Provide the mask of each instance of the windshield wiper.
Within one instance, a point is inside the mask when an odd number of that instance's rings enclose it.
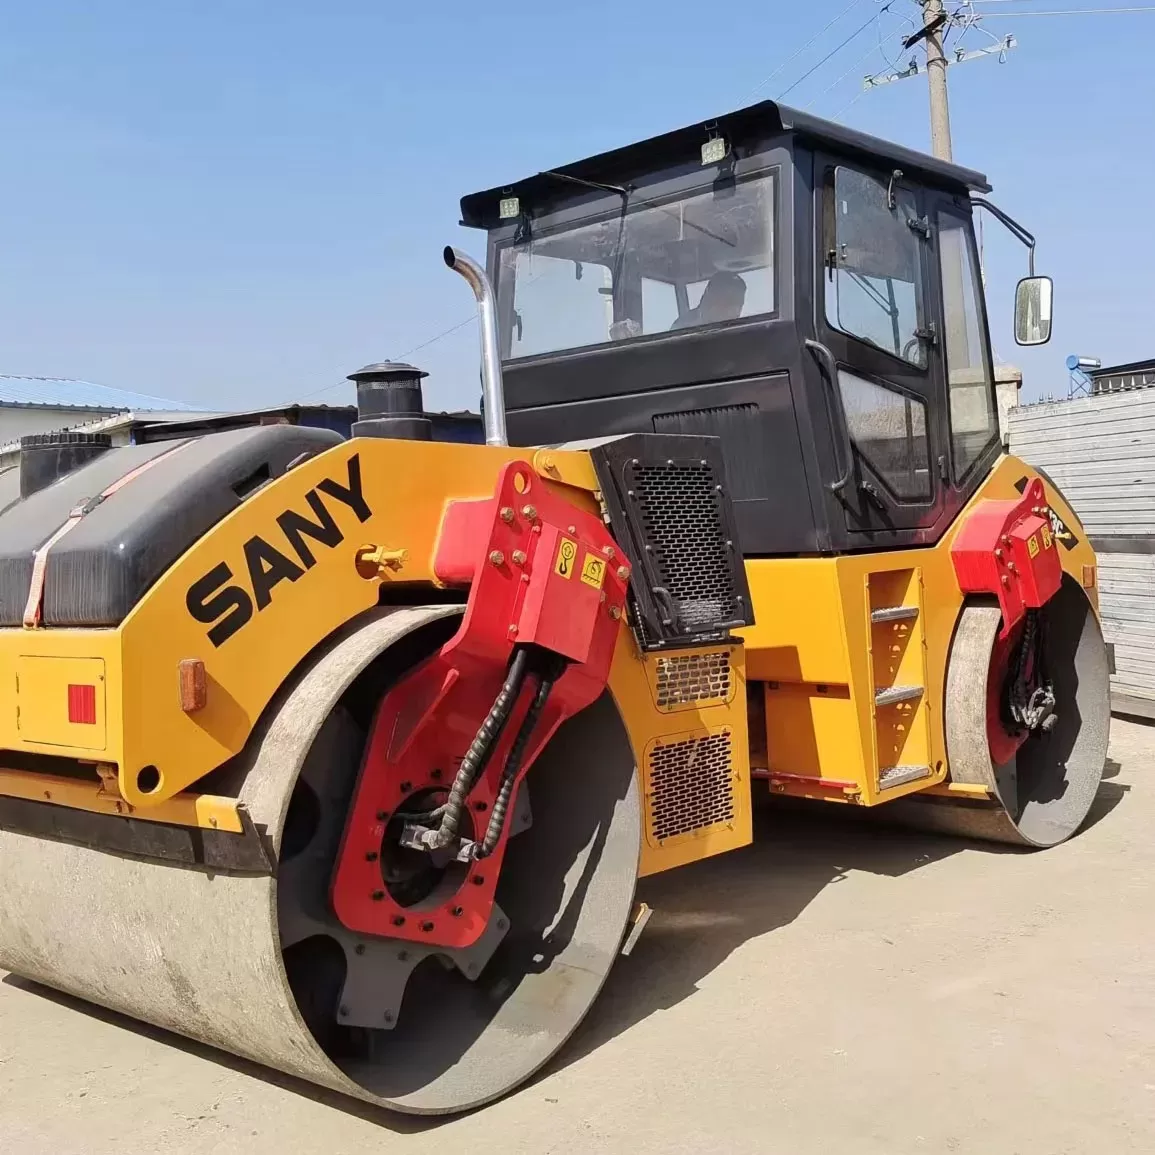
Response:
[[[538,174],[592,189],[613,193],[621,198],[621,204],[614,262],[612,273],[612,292],[615,305],[615,313],[621,287],[621,276],[624,260],[624,232],[632,188],[589,180],[555,170],[546,170]]]
[[[631,190],[622,186],[588,180],[555,170],[544,170],[537,175],[551,177],[582,186],[602,191],[613,192],[627,201]]]

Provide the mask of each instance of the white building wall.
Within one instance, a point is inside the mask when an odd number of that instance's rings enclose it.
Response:
[[[0,444],[15,440],[24,435],[51,432],[70,427],[105,416],[116,411],[108,410],[57,408],[25,406],[0,405]]]

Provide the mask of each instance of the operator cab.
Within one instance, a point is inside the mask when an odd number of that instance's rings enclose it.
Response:
[[[972,194],[990,191],[983,175],[765,101],[737,112],[462,199],[463,224],[488,230],[488,267],[497,297],[507,419],[511,444],[537,445],[640,432],[709,434],[720,438],[745,556],[821,553],[930,544],[940,537],[1001,452],[989,339],[972,218]],[[1045,318],[1049,336],[1050,283],[1046,281]]]

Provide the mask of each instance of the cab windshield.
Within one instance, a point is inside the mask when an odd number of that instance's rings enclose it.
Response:
[[[531,238],[499,248],[497,271],[504,358],[515,359],[719,324],[771,313],[776,308],[774,274],[774,173],[656,203],[635,192],[627,198],[611,197],[596,218],[556,229],[535,225]]]

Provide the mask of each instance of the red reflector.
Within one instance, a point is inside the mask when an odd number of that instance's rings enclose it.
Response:
[[[68,687],[68,718],[71,723],[96,725],[96,689],[95,685],[71,684]]]

